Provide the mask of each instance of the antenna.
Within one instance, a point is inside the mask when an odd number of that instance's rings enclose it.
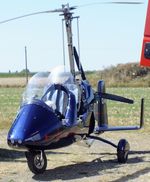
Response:
[[[26,85],[28,82],[28,70],[27,57],[27,47],[25,45],[25,67],[26,81]]]
[[[77,18],[77,29],[78,43],[78,48],[79,62],[79,69],[81,70],[80,55],[81,57],[80,52],[80,37],[79,24],[79,16],[75,18]]]
[[[63,54],[63,64],[65,68],[66,64],[66,61],[65,58],[66,60],[65,55],[65,46],[64,33],[64,19],[62,19],[62,40]]]

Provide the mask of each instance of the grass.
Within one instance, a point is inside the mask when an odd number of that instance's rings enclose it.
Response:
[[[112,122],[112,125],[116,124],[127,125],[131,125],[138,124],[140,119],[140,110],[141,98],[144,98],[144,119],[145,123],[144,127],[144,131],[150,131],[150,92],[150,88],[108,88],[107,91],[108,92],[124,96],[125,97],[130,98],[134,100],[134,104],[126,104],[117,102],[109,101],[108,102],[108,113],[110,121],[111,124]]]
[[[111,101],[107,101],[109,121],[110,126],[111,125],[132,125],[137,124],[139,123],[140,111],[140,100],[143,96],[145,99],[145,114],[144,112],[145,120],[145,129],[142,131],[150,131],[150,88],[108,88],[106,92],[116,94],[123,96],[128,97],[135,100],[135,103],[132,105]],[[0,90],[0,129],[7,129],[10,127],[13,120],[14,119],[18,109],[20,103],[21,95],[24,89],[20,87],[15,88],[6,88],[1,87]]]
[[[10,127],[13,120],[15,116],[19,106],[22,92],[23,92],[23,88],[0,88],[0,129],[4,129],[4,128],[8,129]]]
[[[9,73],[3,72],[5,73],[0,72],[0,78],[14,78],[19,77],[17,78],[24,77],[25,79],[26,75],[25,71],[23,72],[13,72]],[[29,78],[30,77],[34,74],[36,73],[34,72],[30,73],[28,73]]]

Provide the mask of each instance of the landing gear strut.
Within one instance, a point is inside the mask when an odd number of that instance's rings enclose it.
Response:
[[[119,145],[116,145],[113,143],[100,137],[96,136],[89,135],[87,138],[88,138],[100,141],[110,145],[117,149],[117,158],[119,163],[126,163],[128,159],[129,149],[130,151],[130,146],[127,140],[123,139],[120,140],[118,144]]]

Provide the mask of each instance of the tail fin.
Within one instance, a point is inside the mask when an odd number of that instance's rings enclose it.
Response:
[[[147,14],[145,28],[144,37],[142,51],[140,65],[145,66],[150,66],[150,0],[148,0],[148,5]]]

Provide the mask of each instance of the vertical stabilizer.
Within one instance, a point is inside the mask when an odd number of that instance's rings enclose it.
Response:
[[[147,14],[145,28],[143,43],[141,58],[140,65],[145,66],[150,66],[150,0],[148,0],[148,5]]]

